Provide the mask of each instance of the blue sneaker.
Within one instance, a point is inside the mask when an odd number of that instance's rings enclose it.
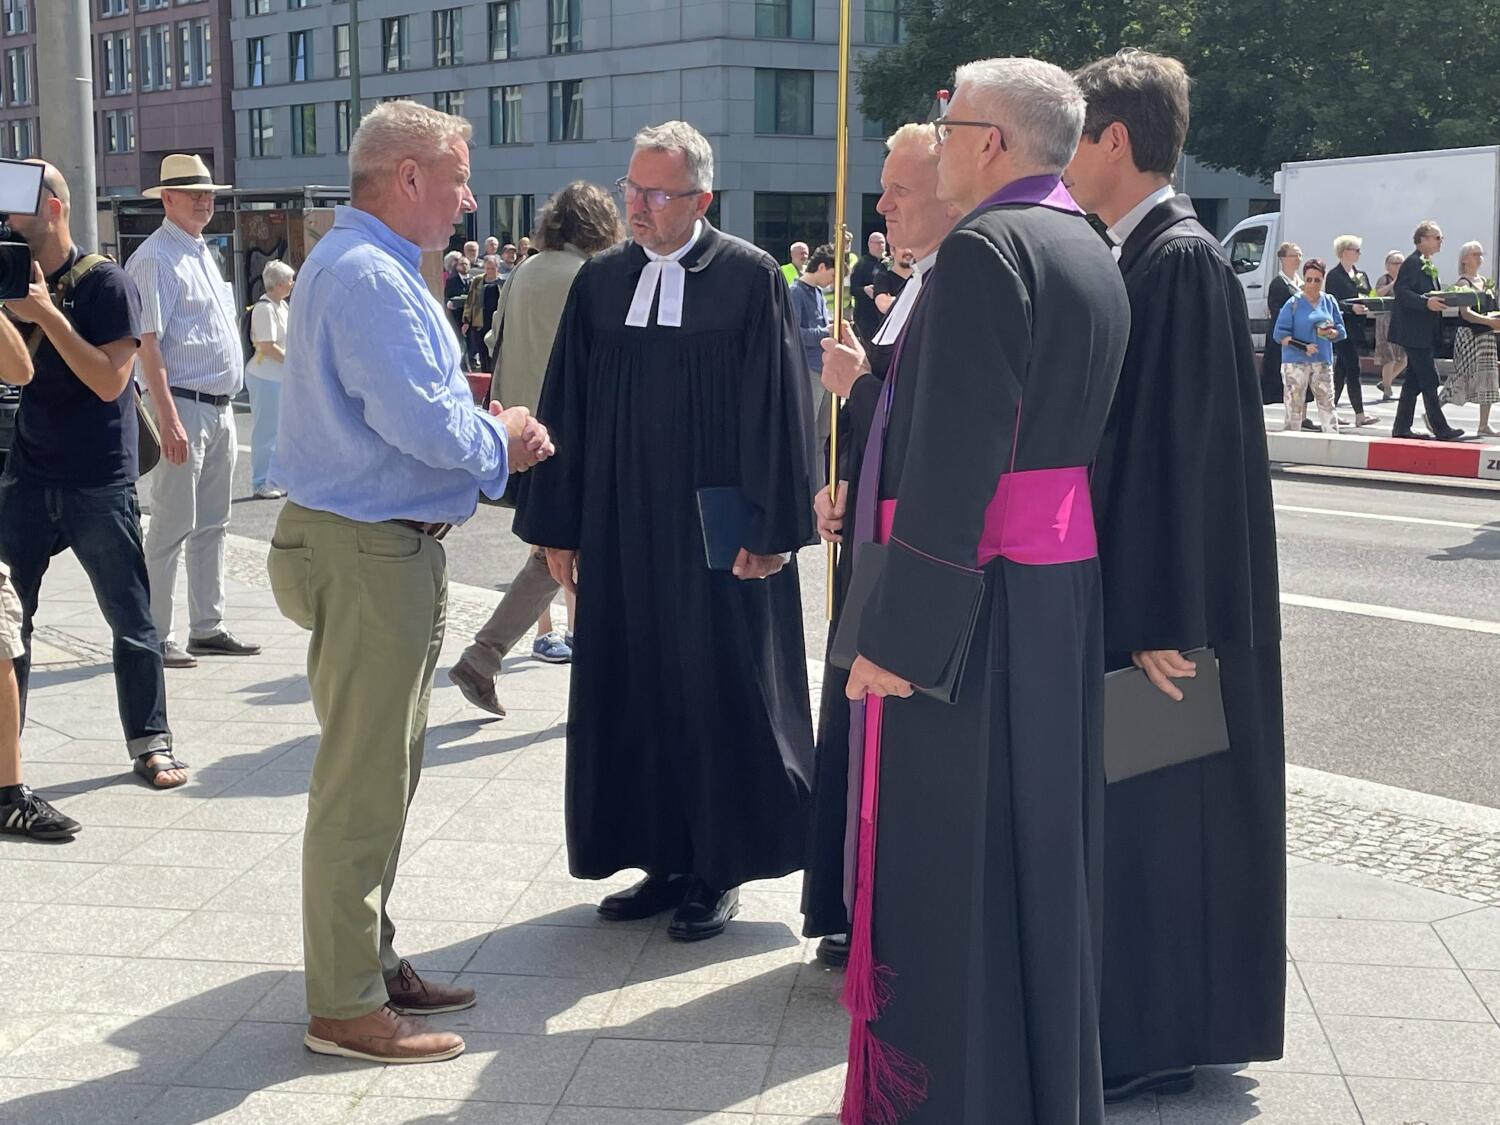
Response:
[[[554,630],[535,639],[533,646],[533,655],[536,659],[553,664],[564,664],[572,661],[572,648],[562,634]]]

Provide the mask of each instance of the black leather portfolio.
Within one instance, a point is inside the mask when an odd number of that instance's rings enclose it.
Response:
[[[1205,648],[1183,654],[1196,665],[1196,677],[1172,680],[1185,697],[1180,701],[1174,701],[1151,683],[1144,671],[1133,667],[1109,673],[1105,676],[1105,713],[1104,758],[1107,783],[1113,783],[1229,750],[1229,741],[1222,697],[1218,663],[1213,650]]]
[[[712,486],[698,489],[696,493],[705,549],[706,563],[709,569],[730,571],[738,554],[748,541],[756,510],[738,486]]]

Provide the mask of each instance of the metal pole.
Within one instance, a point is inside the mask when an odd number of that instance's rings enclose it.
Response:
[[[849,248],[845,240],[848,145],[848,113],[852,11],[852,0],[840,0],[835,157],[835,181],[834,236],[832,240],[835,252],[833,291],[834,317],[834,338],[841,341],[843,337],[844,309],[844,294],[848,273],[847,256]],[[830,422],[828,484],[830,498],[836,503],[838,488],[838,431],[840,398],[830,394]],[[827,619],[833,621],[835,614],[835,588],[839,545],[829,542],[827,574]],[[851,513],[845,512],[845,529],[852,526]]]
[[[350,94],[351,98],[349,131],[351,143],[362,116],[360,45],[359,25],[359,0],[349,0],[350,56]]]
[[[41,154],[57,167],[68,184],[73,201],[70,225],[75,244],[91,252],[98,248],[97,191],[95,168],[96,145],[94,124],[89,2],[64,2],[39,3],[33,6],[37,22],[37,58],[46,62],[37,67],[37,92],[40,98]]]

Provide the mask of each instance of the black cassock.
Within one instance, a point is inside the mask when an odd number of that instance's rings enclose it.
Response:
[[[1216,648],[1231,742],[1230,752],[1111,785],[1106,794],[1105,913],[1101,1032],[1105,1074],[1120,1077],[1181,1066],[1275,1059],[1282,1054],[1285,959],[1285,794],[1277,564],[1273,507],[1259,383],[1242,293],[1217,242],[1197,221],[1190,202],[1180,195],[1155,207],[1124,243],[1120,264],[1133,307],[1130,343],[1094,478],[1105,601],[1105,634],[1110,666],[1126,667],[1137,650]]]
[[[802,896],[805,936],[814,937],[847,933],[848,913],[845,898],[845,864],[847,823],[850,709],[845,694],[847,671],[825,662],[817,726],[817,752],[809,844]],[[845,528],[851,528],[854,499],[858,491],[860,465],[874,415],[879,404],[892,349],[889,345],[869,345],[868,353],[872,371],[856,380],[839,414],[840,479],[849,481]],[[834,617],[829,626],[829,645],[836,632],[854,557],[852,536],[845,536],[835,573]]]
[[[784,875],[802,867],[812,758],[812,729],[796,560],[768,580],[744,580],[706,567],[696,489],[737,484],[758,511],[744,546],[756,554],[792,553],[812,540],[813,439],[808,380],[784,279],[769,255],[706,224],[686,256],[682,327],[628,327],[626,318],[647,259],[638,244],[626,243],[593,257],[578,273],[563,315],[537,412],[555,439],[557,455],[534,471],[517,515],[518,533],[527,543],[579,551],[579,602],[567,731],[566,810],[570,870],[578,878],[604,878],[626,868],[697,875],[717,889]]]
[[[892,1119],[876,1110],[896,1104],[901,1122],[925,1125],[1097,1125],[1103,1118],[1096,1010],[1096,937],[1102,788],[1102,628],[1097,562],[1093,555],[1085,469],[1094,459],[1126,340],[1129,307],[1109,253],[1081,214],[1013,203],[970,215],[942,244],[887,379],[895,380],[878,495],[897,501],[887,564],[858,635],[861,655],[916,684],[929,684],[964,642],[963,590],[982,572],[984,592],[956,704],[923,695],[885,701],[881,739],[873,905],[873,960],[889,971],[890,998],[870,1028],[881,1051],[900,1052],[909,1064],[883,1092],[877,1076],[859,1093],[861,1022],[856,1019],[844,1119],[857,1125]],[[993,502],[1005,474],[1018,478],[1054,469],[1078,482],[1069,495],[1085,507],[1042,521],[1052,531],[1087,529],[1087,554],[1067,563],[984,556]],[[912,1103],[899,1095],[911,1092],[911,1067],[925,1076],[925,1096]],[[850,972],[860,960],[861,911],[856,910]]]

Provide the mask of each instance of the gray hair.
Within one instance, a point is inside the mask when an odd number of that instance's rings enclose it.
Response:
[[[445,270],[452,271],[455,267],[458,261],[463,260],[465,256],[459,251],[455,250],[451,250],[443,257],[443,266]]]
[[[1459,249],[1457,260],[1460,268],[1468,256],[1476,254],[1482,256],[1484,253],[1484,247],[1479,241],[1470,241],[1463,244]]]
[[[490,254],[483,257],[481,261],[482,265],[487,267],[492,266],[498,270],[502,264],[499,256],[495,254]]]
[[[472,134],[472,125],[464,118],[442,112],[410,100],[401,99],[379,104],[361,121],[350,145],[351,196],[356,197],[381,190],[380,179],[408,158],[427,163],[444,155],[456,140],[467,142]]]
[[[293,267],[280,260],[270,260],[265,265],[262,272],[262,279],[264,287],[268,291],[281,284],[292,281],[296,275]]]
[[[1347,234],[1338,236],[1334,241],[1333,246],[1334,253],[1336,257],[1348,250],[1358,250],[1362,248],[1362,237]]]
[[[635,151],[657,151],[682,154],[693,188],[705,192],[713,190],[714,159],[712,149],[706,138],[695,128],[686,122],[674,120],[641,129],[634,138]]]
[[[1038,59],[1010,57],[979,60],[957,67],[956,85],[970,95],[981,115],[994,122],[1007,135],[1008,143],[1041,169],[1058,172],[1069,164],[1080,141],[1087,104],[1084,96],[1073,78],[1061,68]]]

